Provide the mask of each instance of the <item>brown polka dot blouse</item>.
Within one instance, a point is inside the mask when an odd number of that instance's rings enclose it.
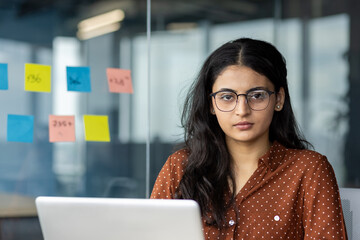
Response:
[[[222,229],[212,226],[208,226],[203,218],[203,230],[206,240],[224,239],[228,240],[251,239],[342,239],[347,239],[346,231],[340,199],[338,187],[333,169],[325,156],[313,151],[288,149],[275,141],[272,146],[266,154],[259,159],[258,167],[245,185],[236,196],[236,207],[229,209],[226,215],[226,225]],[[172,199],[182,176],[188,153],[184,150],[179,150],[169,157],[158,176],[152,192],[151,198]]]

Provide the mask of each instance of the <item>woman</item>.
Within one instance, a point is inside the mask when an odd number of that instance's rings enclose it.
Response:
[[[164,198],[195,199],[200,206],[203,222],[205,239],[347,239],[339,192],[334,172],[326,157],[314,151],[308,150],[310,144],[300,135],[292,109],[287,83],[287,72],[284,58],[271,44],[257,40],[242,38],[227,43],[213,52],[205,62],[195,83],[186,100],[182,119],[185,130],[185,148],[174,153],[168,158],[155,183],[151,198]]]

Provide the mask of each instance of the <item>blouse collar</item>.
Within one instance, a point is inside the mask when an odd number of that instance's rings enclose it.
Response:
[[[271,171],[275,171],[278,166],[280,165],[286,154],[287,150],[287,148],[286,148],[278,142],[276,141],[274,141],[270,148],[259,160],[263,162]]]

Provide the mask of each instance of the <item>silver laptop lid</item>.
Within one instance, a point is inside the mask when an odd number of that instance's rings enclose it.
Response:
[[[204,240],[199,207],[195,201],[189,200],[173,200],[127,199],[97,198],[78,198],[56,197],[37,197],[36,202],[40,223],[45,240],[124,240]]]
[[[360,200],[360,190],[358,187],[357,189],[353,188],[340,188],[340,193],[343,211],[348,236],[349,240],[353,240],[360,239]]]

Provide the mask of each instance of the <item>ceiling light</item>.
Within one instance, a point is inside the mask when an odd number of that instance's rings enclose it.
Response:
[[[120,23],[112,23],[114,24],[107,25],[100,28],[97,28],[91,31],[78,31],[77,36],[80,40],[85,40],[99,36],[109,33],[114,32],[120,29],[121,25]]]
[[[88,32],[86,31],[91,31],[98,28],[118,22],[122,21],[123,20],[125,16],[124,12],[120,9],[118,9],[90,18],[84,20],[79,23],[78,26],[79,31]]]

